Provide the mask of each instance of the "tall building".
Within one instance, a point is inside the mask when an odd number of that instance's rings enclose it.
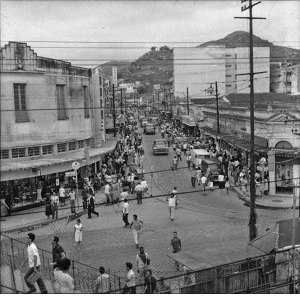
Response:
[[[247,93],[250,91],[249,86],[249,75],[237,75],[242,74],[249,73],[250,69],[249,62],[249,49],[244,47],[228,48],[223,45],[212,46],[192,48],[174,48],[174,77],[173,88],[175,97],[181,97],[186,96],[186,90],[189,89],[189,98],[196,98],[207,97],[208,93],[205,90],[209,87],[210,83],[218,82],[218,90],[221,96],[239,92],[242,93]],[[254,72],[267,72],[263,74],[258,74],[254,76],[255,84],[255,93],[268,93],[270,90],[270,82],[269,78],[270,72],[270,47],[254,47]]]

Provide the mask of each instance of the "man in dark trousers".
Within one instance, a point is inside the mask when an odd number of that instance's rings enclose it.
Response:
[[[54,236],[51,243],[52,245],[52,249],[53,263],[50,263],[50,265],[53,265],[54,270],[57,266],[57,264],[61,259],[66,258],[66,254],[64,250],[60,244],[59,243],[59,237],[55,236]]]
[[[88,193],[87,205],[88,209],[88,219],[92,218],[91,213],[95,214],[95,215],[99,216],[99,213],[95,211],[95,200],[94,196],[91,195],[91,193]]]
[[[88,190],[86,185],[85,185],[82,191],[83,207],[84,210],[88,209],[87,208]]]
[[[180,238],[178,238],[176,230],[174,233],[173,231],[173,238],[171,240],[171,244],[173,253],[176,253],[181,251],[181,242]],[[176,260],[175,263],[177,270],[179,270],[179,264]]]

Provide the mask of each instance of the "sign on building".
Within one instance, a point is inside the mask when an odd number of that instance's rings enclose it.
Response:
[[[161,89],[160,84],[155,84],[153,87],[154,92],[155,91],[159,91]]]
[[[115,87],[117,86],[117,67],[112,67],[112,81]]]

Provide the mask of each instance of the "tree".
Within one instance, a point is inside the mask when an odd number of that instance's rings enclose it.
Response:
[[[143,86],[139,86],[137,91],[139,95],[140,94],[144,94],[145,92],[145,88]]]
[[[152,46],[151,49],[151,51],[155,51],[156,50],[156,46]]]

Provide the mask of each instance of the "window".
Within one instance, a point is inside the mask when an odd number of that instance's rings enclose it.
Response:
[[[57,144],[57,151],[58,153],[65,152],[66,152],[67,148],[67,143],[59,143],[61,144]]]
[[[226,75],[227,78],[233,76],[231,75]]]
[[[15,106],[16,122],[25,122],[29,121],[26,106],[26,84],[14,84],[14,98]]]
[[[21,158],[26,156],[26,149],[24,148],[15,148],[13,149],[12,150],[12,158]]]
[[[76,142],[69,142],[69,151],[76,150]]]
[[[103,108],[103,100],[104,99],[100,98],[100,107]]]
[[[225,54],[225,57],[231,57],[231,54]]]
[[[67,116],[65,104],[65,86],[63,85],[57,85],[56,88],[57,106],[58,114],[58,118],[59,120],[63,120],[68,118]]]
[[[105,111],[101,110],[101,118],[103,121],[104,117],[104,112]]]
[[[90,139],[86,139],[85,142],[86,142],[86,146],[89,147],[90,145]]]
[[[103,96],[103,90],[101,86],[100,88],[100,98],[104,97]]]
[[[1,150],[0,159],[9,159],[9,150],[8,149],[6,150]]]
[[[88,88],[87,86],[83,86],[84,103],[84,116],[85,118],[89,118],[90,117],[89,108],[89,101],[88,92]]]
[[[42,149],[42,153],[43,155],[52,154],[53,152],[53,145],[45,145],[47,146],[43,146]]]
[[[36,156],[40,155],[40,147],[38,146],[34,146],[36,147],[28,147],[28,156]]]
[[[230,84],[226,84],[226,87],[231,87],[231,85]]]
[[[231,67],[233,65],[225,65],[225,67]]]
[[[84,147],[84,140],[80,140],[79,142],[78,140],[78,149],[79,149]]]
[[[102,86],[102,81],[103,83],[102,77],[103,76],[99,76],[99,85]]]

